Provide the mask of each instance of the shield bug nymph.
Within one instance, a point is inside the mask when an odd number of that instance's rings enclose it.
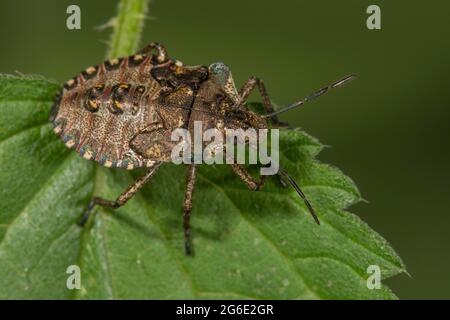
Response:
[[[280,124],[276,115],[297,107],[354,78],[353,74],[319,90],[294,104],[274,111],[262,79],[250,77],[238,92],[229,69],[224,63],[215,63],[208,66],[185,66],[179,61],[171,59],[162,44],[152,43],[132,56],[111,59],[95,66],[90,67],[66,82],[56,100],[50,116],[55,131],[69,148],[75,149],[83,158],[93,160],[106,167],[129,169],[147,167],[147,171],[113,201],[95,197],[90,202],[80,222],[84,224],[95,205],[116,209],[122,206],[151,179],[163,162],[171,162],[171,152],[176,142],[171,140],[171,133],[178,128],[192,130],[194,121],[202,121],[205,130],[213,128],[223,131],[227,129],[266,129]],[[186,189],[183,206],[183,222],[186,254],[191,253],[190,238],[190,220],[197,164],[189,164]],[[229,164],[234,173],[252,190],[258,190],[263,186],[265,175],[255,180],[241,164]],[[260,115],[247,108],[246,103],[248,96],[256,88],[260,91],[266,114]],[[316,213],[297,184],[281,167],[278,173],[281,183],[292,185],[302,198],[317,223],[319,223]]]

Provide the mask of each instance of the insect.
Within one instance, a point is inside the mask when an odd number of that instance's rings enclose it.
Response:
[[[355,77],[351,75],[321,89],[293,104],[275,111],[262,80],[255,77],[249,78],[238,92],[229,69],[224,63],[214,63],[209,66],[184,66],[180,61],[169,58],[165,47],[157,43],[151,43],[133,56],[111,59],[101,64],[90,67],[65,83],[61,92],[56,99],[49,118],[54,126],[54,132],[61,138],[68,148],[75,149],[84,159],[93,160],[106,167],[115,168],[132,169],[146,167],[146,172],[120,194],[116,200],[108,200],[97,197],[92,198],[80,222],[83,225],[96,205],[115,209],[122,206],[151,179],[163,163],[171,161],[171,151],[175,143],[171,139],[171,132],[178,127],[192,130],[194,121],[201,121],[206,124],[205,129],[216,128],[223,131],[227,128],[267,128],[280,125],[277,115],[297,107],[316,98],[331,89],[342,85]],[[183,205],[183,223],[186,254],[192,254],[190,239],[191,235],[190,221],[197,168],[197,164],[190,164],[187,173],[187,182]],[[259,190],[264,184],[264,174],[256,180],[241,164],[230,164],[232,171],[252,190]],[[319,224],[316,213],[300,188],[281,167],[277,174],[284,185],[291,184],[301,197],[315,220]],[[247,108],[246,103],[248,96],[256,87],[260,92],[266,114],[260,115]]]

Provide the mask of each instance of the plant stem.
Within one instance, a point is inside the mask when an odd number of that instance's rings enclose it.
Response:
[[[112,19],[110,23],[113,27],[113,31],[109,42],[106,57],[107,59],[130,55],[137,51],[139,44],[141,33],[144,26],[144,21],[146,16],[149,0],[119,0],[117,16]],[[95,172],[95,177],[96,181],[103,181],[107,173],[108,169],[101,167],[96,167]],[[95,196],[102,195],[97,189],[94,193]],[[100,184],[97,183],[96,186]]]
[[[107,54],[107,58],[114,58],[133,54],[138,48],[139,43],[146,16],[149,0],[120,0],[118,7],[118,12],[116,17],[112,20],[113,32],[110,40]]]

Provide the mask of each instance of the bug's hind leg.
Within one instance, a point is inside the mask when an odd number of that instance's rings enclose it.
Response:
[[[273,106],[271,101],[264,83],[262,79],[252,76],[245,83],[240,90],[239,95],[241,103],[245,103],[253,90],[257,87],[259,91],[262,98],[263,104],[265,111],[269,114],[274,112]],[[284,126],[285,124],[279,121],[278,117],[274,116],[275,117],[271,117],[272,124],[279,126]]]
[[[156,50],[157,53],[156,58],[158,62],[159,63],[163,63],[167,61],[168,60],[168,56],[166,48],[161,44],[154,42],[153,42],[148,45],[140,50],[139,53],[145,54],[149,54],[152,50]]]
[[[247,184],[248,188],[252,190],[259,190],[263,187],[265,180],[265,175],[260,176],[259,180],[257,181],[240,165],[236,164],[232,164],[231,167],[232,169],[238,177]],[[277,178],[280,184],[283,188],[287,188],[289,186],[288,185],[282,178],[279,174],[276,174]]]
[[[236,164],[230,164],[230,166],[234,173],[247,185],[250,190],[254,190],[255,191],[260,190],[263,186],[264,185],[266,176],[264,175],[260,175],[259,180],[255,180],[250,174],[242,165]]]
[[[153,166],[149,168],[145,174],[139,178],[124,191],[115,201],[107,200],[102,198],[96,197],[92,198],[87,208],[78,224],[82,226],[86,223],[92,211],[96,205],[98,205],[109,208],[116,209],[122,206],[138,192],[151,178],[156,172],[162,163],[160,162],[155,162]]]
[[[195,164],[191,164],[188,169],[187,178],[186,190],[183,205],[183,224],[185,243],[185,251],[188,256],[192,253],[190,238],[191,234],[190,222],[190,218],[192,209],[192,204],[193,194],[195,186],[196,176],[196,172],[197,168]]]

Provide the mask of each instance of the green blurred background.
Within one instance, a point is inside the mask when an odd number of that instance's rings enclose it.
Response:
[[[300,109],[285,114],[283,118],[295,126],[300,126],[329,146],[320,156],[321,160],[337,166],[354,179],[368,203],[361,203],[351,209],[390,242],[404,260],[411,276],[401,275],[386,281],[400,298],[450,298],[450,215],[449,209],[450,152],[448,140],[450,105],[450,63],[449,20],[450,1],[434,0],[426,2],[347,0],[343,1],[231,0],[223,1],[201,0],[153,0],[142,42],[159,41],[166,45],[170,54],[188,64],[209,64],[216,61],[225,61],[231,68],[238,86],[253,74],[264,79],[273,100],[278,105],[288,104],[349,73],[359,73],[359,79]],[[98,30],[116,11],[116,3],[112,1],[0,0],[0,73],[20,72],[38,74],[63,82],[88,66],[101,62],[105,54],[105,43],[109,37],[109,30]],[[66,8],[70,3],[81,6],[82,30],[66,30]],[[371,3],[381,6],[382,30],[367,30],[366,25],[366,9]]]

